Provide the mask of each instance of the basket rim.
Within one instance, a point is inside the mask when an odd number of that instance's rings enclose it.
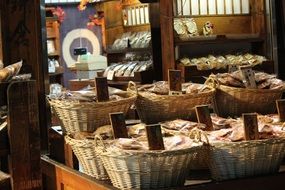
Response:
[[[215,93],[215,88],[209,87],[208,88],[210,89],[204,92],[198,93],[189,93],[177,95],[174,96],[170,95],[165,95],[157,94],[152,92],[144,91],[138,91],[138,96],[152,96],[156,98],[160,98],[173,97],[175,98],[180,97],[199,97],[206,96],[206,95]]]
[[[59,99],[53,99],[47,98],[50,104],[55,105],[58,107],[60,107],[61,106],[57,104],[59,103],[66,104],[80,105],[85,106],[83,105],[94,106],[105,106],[109,104],[115,104],[113,103],[123,102],[131,100],[136,99],[137,95],[133,93],[129,92],[124,93],[130,96],[127,97],[119,100],[112,100],[104,102],[81,102],[77,100]],[[116,94],[118,94],[117,92]]]
[[[186,148],[173,150],[133,150],[128,150],[120,149],[112,151],[102,150],[101,148],[100,153],[100,155],[104,156],[113,157],[122,157],[141,156],[150,156],[169,155],[179,155],[192,152],[195,152],[195,150],[199,149],[202,147],[202,143],[201,145],[194,146]],[[97,146],[100,150],[101,146]]]
[[[245,88],[235,87],[224,85],[217,85],[217,87],[216,88],[221,90],[224,89],[230,90],[241,91],[246,91],[258,93],[259,92],[265,93],[280,92],[284,92],[285,90],[284,86],[282,89],[265,89]]]
[[[245,140],[237,142],[221,142],[217,141],[215,142],[211,142],[210,141],[209,146],[213,147],[218,146],[229,146],[233,145],[234,146],[242,145],[255,144],[270,143],[277,142],[275,141],[282,143],[280,142],[284,142],[285,144],[285,137],[277,137],[268,139],[250,140]]]

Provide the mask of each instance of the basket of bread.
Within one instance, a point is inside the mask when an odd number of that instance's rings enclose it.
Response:
[[[110,123],[109,118],[109,113],[118,112],[122,112],[126,115],[131,105],[133,105],[136,99],[136,95],[132,93],[112,88],[106,86],[104,96],[105,98],[101,100],[100,99],[102,93],[97,93],[104,88],[99,88],[99,90],[89,89],[90,90],[72,91],[64,91],[55,97],[48,96],[48,100],[51,107],[61,121],[63,130],[65,134],[71,134],[77,132],[94,132],[97,127],[105,125]],[[105,80],[107,79],[103,77]]]
[[[271,75],[266,73],[260,72],[252,72],[248,75],[244,75],[240,69],[236,71],[231,73],[225,73],[213,75],[210,75],[206,83],[211,86],[214,86],[216,90],[215,99],[215,111],[221,116],[227,117],[228,116],[234,117],[235,116],[239,116],[243,113],[255,112],[263,114],[273,113],[275,110],[275,101],[281,98],[285,88],[284,82],[276,77],[276,75]]]
[[[175,95],[170,95],[170,90],[168,81],[160,81],[149,85],[145,85],[138,87],[132,82],[129,83],[129,90],[137,95],[137,99],[135,103],[136,107],[139,117],[143,122],[148,124],[157,123],[163,121],[171,120],[179,118],[182,119],[189,119],[193,118],[194,110],[193,108],[197,105],[204,104],[211,104],[215,93],[215,89],[206,85],[199,84],[193,83],[186,83],[182,84],[182,93]]]

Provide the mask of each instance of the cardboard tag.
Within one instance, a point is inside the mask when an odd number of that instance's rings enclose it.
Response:
[[[280,123],[281,122],[285,122],[285,99],[279,99],[281,100],[276,100],[276,104],[278,113]]]
[[[128,138],[128,134],[125,121],[125,117],[123,112],[119,112],[115,113],[111,113],[109,114],[112,127],[113,135],[114,139],[123,138]]]
[[[107,101],[109,100],[109,96],[108,85],[107,78],[105,77],[96,77],[95,80],[95,87],[97,96],[97,100],[98,102]]]
[[[107,75],[107,80],[113,80],[115,75],[115,71],[109,71]]]
[[[238,70],[238,66],[236,65],[228,65],[228,73],[232,73]]]
[[[212,131],[213,129],[213,124],[211,118],[209,109],[208,105],[199,105],[201,106],[196,106],[195,109],[197,118],[199,123],[205,124],[206,125],[206,129],[204,130],[208,131]]]
[[[161,126],[157,124],[155,125],[147,125],[146,128],[147,138],[148,140],[149,150],[164,150],[164,144],[162,135],[161,130]]]
[[[246,113],[248,114],[243,114],[244,131],[244,136],[245,140],[258,140],[259,138],[258,126],[257,115],[256,113]]]
[[[169,90],[169,95],[181,95],[182,93],[182,80],[181,71],[179,70],[169,70],[168,73],[168,81],[170,92]]]
[[[242,66],[238,67],[240,68],[242,74],[244,85],[245,83],[246,88],[257,88],[255,80],[255,74],[253,70],[252,71],[252,66]]]

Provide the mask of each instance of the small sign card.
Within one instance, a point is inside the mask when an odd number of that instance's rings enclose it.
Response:
[[[115,113],[110,113],[110,119],[112,127],[113,133],[113,135],[114,139],[123,138],[128,138],[128,134],[125,121],[125,117],[123,112],[117,112]]]
[[[170,92],[169,90],[169,95],[181,95],[182,93],[182,78],[181,71],[179,70],[169,70],[168,73],[168,80],[169,86]]]
[[[258,126],[257,115],[256,113],[246,113],[248,114],[243,114],[244,131],[244,136],[245,140],[258,140],[259,138]]]
[[[285,122],[285,99],[279,99],[281,100],[277,100],[276,103],[278,114],[280,123],[281,122]]]
[[[247,89],[248,88],[257,88],[255,80],[255,74],[253,70],[252,71],[252,66],[240,66],[240,68],[244,82],[244,83]]]
[[[149,150],[164,150],[164,144],[162,135],[161,130],[161,126],[158,124],[154,125],[147,125],[146,128],[147,138],[148,140]]]
[[[208,131],[212,131],[213,129],[213,125],[212,120],[210,115],[210,111],[208,105],[199,105],[201,106],[196,106],[195,109],[197,118],[199,123],[202,123],[206,125],[206,129],[204,130]]]
[[[105,77],[96,77],[95,80],[95,85],[97,97],[97,101],[100,102],[107,101],[109,100],[109,96],[108,85],[107,78]]]

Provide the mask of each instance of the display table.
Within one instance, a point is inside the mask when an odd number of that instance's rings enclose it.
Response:
[[[111,185],[110,181],[99,181],[82,173],[79,172],[51,159],[47,156],[42,156],[41,161],[44,180],[47,184],[43,185],[49,189],[56,189],[56,187],[66,187],[71,190],[95,190],[112,190],[116,189]],[[283,190],[285,185],[285,166],[283,166],[279,173],[274,175],[266,176],[262,176],[251,178],[224,181],[222,182],[214,182],[208,179],[188,179],[186,182],[184,187],[168,188],[169,189],[177,189],[206,190],[245,190],[254,190],[252,189],[265,190],[271,189],[278,190]],[[204,173],[199,173],[202,175]]]

